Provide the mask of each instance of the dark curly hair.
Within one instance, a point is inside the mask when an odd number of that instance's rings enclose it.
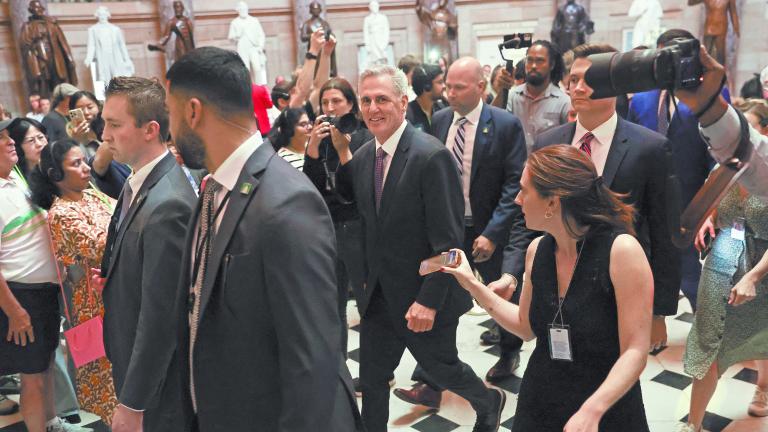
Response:
[[[98,141],[102,141],[102,135],[105,123],[101,115],[103,107],[94,94],[86,90],[82,90],[75,93],[70,97],[69,108],[71,110],[75,109],[78,101],[83,98],[87,98],[97,105],[99,111],[96,117],[90,122],[90,128],[95,134]]]
[[[562,80],[565,72],[565,66],[562,54],[556,44],[553,43],[547,40],[537,40],[532,43],[532,46],[541,46],[547,49],[551,68],[550,75],[550,82],[556,85]]]
[[[288,146],[295,133],[295,128],[302,116],[307,114],[303,108],[286,108],[276,119],[268,136],[270,142],[275,150]]]
[[[58,176],[63,178],[63,162],[67,153],[74,147],[79,147],[79,144],[74,140],[70,138],[63,138],[45,146],[41,153],[40,162],[35,169],[31,170],[28,180],[31,193],[31,198],[34,204],[46,210],[50,208],[55,196],[61,196],[61,192],[53,179]]]
[[[15,147],[18,158],[17,164],[21,172],[25,178],[29,176],[29,169],[27,165],[27,158],[22,146],[22,144],[30,127],[34,127],[40,131],[43,135],[47,135],[47,130],[41,123],[34,119],[28,118],[18,118],[8,127],[8,133],[15,143]]]

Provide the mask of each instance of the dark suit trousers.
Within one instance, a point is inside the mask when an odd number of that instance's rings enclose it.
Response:
[[[338,310],[341,323],[341,343],[342,353],[345,359],[348,357],[348,333],[347,308],[348,294],[351,287],[356,300],[362,298],[365,279],[362,223],[360,219],[352,220],[334,223],[337,247],[336,270],[338,294]]]
[[[361,322],[361,342],[360,377],[363,396],[362,407],[362,418],[368,432],[386,432],[389,412],[389,378],[400,362],[404,350],[406,347],[434,381],[469,401],[473,408],[481,414],[492,410],[493,394],[468,365],[459,360],[456,345],[456,332],[459,321],[439,322],[430,332],[416,333],[409,330],[403,314],[391,312],[381,290],[381,286],[377,286],[372,296],[365,315]]]
[[[485,285],[500,279],[504,245],[498,245],[490,259],[484,262],[476,263],[472,256],[473,244],[476,238],[480,235],[475,231],[474,227],[469,226],[465,228],[465,234],[463,250],[469,261],[470,266],[479,272]],[[501,348],[503,352],[512,352],[521,348],[523,341],[518,337],[500,327],[501,337]],[[418,363],[412,375],[411,380],[424,382],[435,390],[442,391],[443,389],[433,381]],[[519,293],[522,289],[518,289],[513,296],[512,300],[516,305],[519,299]]]
[[[699,253],[693,246],[689,246],[688,248],[681,250],[681,290],[691,304],[692,311],[696,313],[696,307],[698,286],[702,268],[701,262],[699,260]]]

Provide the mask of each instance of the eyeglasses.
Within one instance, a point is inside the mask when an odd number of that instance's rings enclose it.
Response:
[[[311,127],[312,124],[309,122],[299,122],[298,124],[297,122],[297,127],[306,128]]]
[[[23,142],[27,144],[34,144],[37,142],[44,144],[47,142],[47,138],[43,134],[39,134],[41,135],[38,135],[26,138]]]

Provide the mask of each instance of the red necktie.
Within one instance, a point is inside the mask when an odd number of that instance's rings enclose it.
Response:
[[[580,140],[580,150],[584,151],[591,159],[592,156],[592,151],[591,144],[595,137],[591,132],[587,132]]]

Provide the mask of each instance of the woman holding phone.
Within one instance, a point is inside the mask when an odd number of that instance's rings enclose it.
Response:
[[[648,431],[639,380],[646,363],[651,328],[653,283],[650,267],[640,244],[634,237],[633,222],[634,210],[606,187],[588,156],[573,146],[559,145],[538,150],[530,155],[521,178],[521,189],[515,201],[522,207],[528,229],[546,233],[532,242],[527,251],[524,280],[519,306],[504,300],[476,279],[463,253],[458,267],[443,267],[441,271],[453,274],[463,288],[467,289],[502,327],[526,340],[537,340],[522,381],[514,422],[513,431],[562,432],[643,432]]]

